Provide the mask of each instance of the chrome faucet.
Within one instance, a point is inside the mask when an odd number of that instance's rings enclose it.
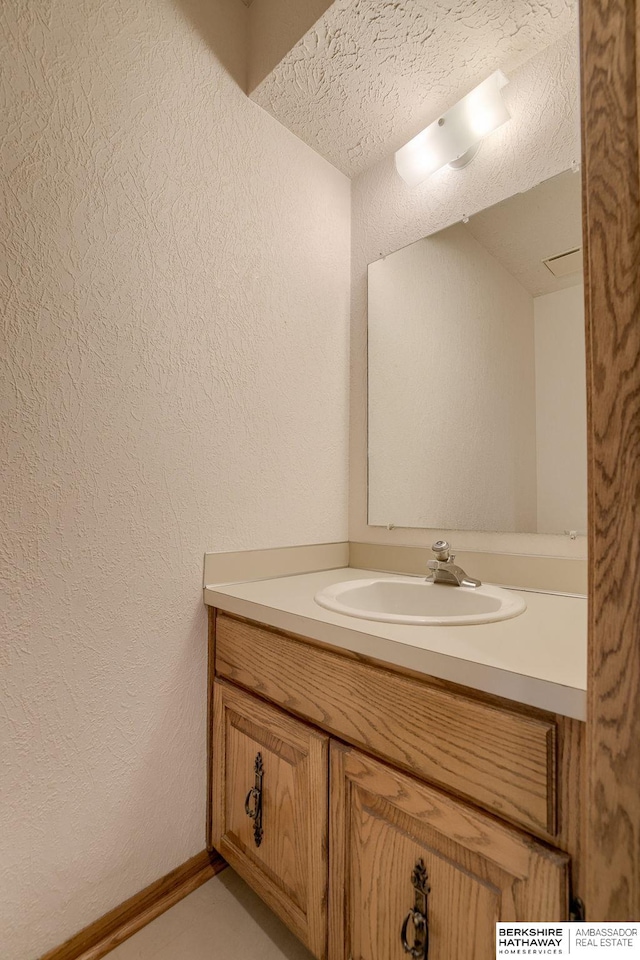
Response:
[[[447,584],[474,588],[481,585],[481,581],[468,576],[463,569],[454,563],[455,556],[450,553],[450,544],[446,541],[440,540],[431,545],[436,559],[430,559],[427,564],[428,569],[433,572],[426,578],[427,582]]]

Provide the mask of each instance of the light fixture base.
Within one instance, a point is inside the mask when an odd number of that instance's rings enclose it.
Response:
[[[457,159],[449,163],[448,166],[456,170],[462,169],[468,165],[477,155],[482,145],[483,140],[480,140]]]

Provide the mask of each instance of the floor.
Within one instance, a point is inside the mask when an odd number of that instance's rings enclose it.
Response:
[[[227,868],[119,946],[108,955],[109,960],[237,960],[253,957],[262,960],[313,960],[312,956],[233,871]]]

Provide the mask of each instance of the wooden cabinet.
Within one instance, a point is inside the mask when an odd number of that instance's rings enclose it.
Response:
[[[551,836],[556,835],[558,819],[557,762],[559,733],[556,718],[538,711],[521,711],[467,695],[448,685],[394,671],[322,648],[278,632],[220,614],[217,619],[215,664],[216,673],[309,720],[345,741],[371,752],[398,767],[467,798],[524,827]]]
[[[212,699],[212,843],[318,957],[330,960],[401,960],[408,955],[429,960],[493,960],[495,921],[567,920],[579,866],[582,828],[579,801],[583,771],[583,724],[543,712],[524,708],[323,647],[273,629],[221,614],[212,616],[210,667]],[[421,948],[428,934],[428,954]]]
[[[325,957],[327,932],[327,843],[328,737],[218,680],[214,686],[213,740],[214,783],[212,840],[215,847],[317,957]]]
[[[492,960],[495,956],[494,935],[496,921],[540,920],[551,921],[567,918],[569,857],[544,847],[525,835],[353,749],[331,743],[331,772],[330,861],[331,865],[330,960],[401,960],[411,948],[418,957],[428,956],[429,960]]]

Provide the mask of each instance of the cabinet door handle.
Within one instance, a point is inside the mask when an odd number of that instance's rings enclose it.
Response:
[[[257,753],[255,760],[254,767],[255,784],[247,794],[245,802],[245,812],[254,822],[253,833],[254,831],[254,840],[256,847],[260,846],[263,837],[262,816],[262,802],[263,762],[261,753]]]
[[[427,960],[429,945],[429,932],[427,906],[427,897],[430,890],[426,868],[423,860],[419,858],[412,873],[412,884],[414,888],[414,905],[409,911],[403,922],[400,935],[404,951],[416,960]],[[413,926],[414,932],[413,944],[409,943],[407,937],[408,929],[410,922]]]

